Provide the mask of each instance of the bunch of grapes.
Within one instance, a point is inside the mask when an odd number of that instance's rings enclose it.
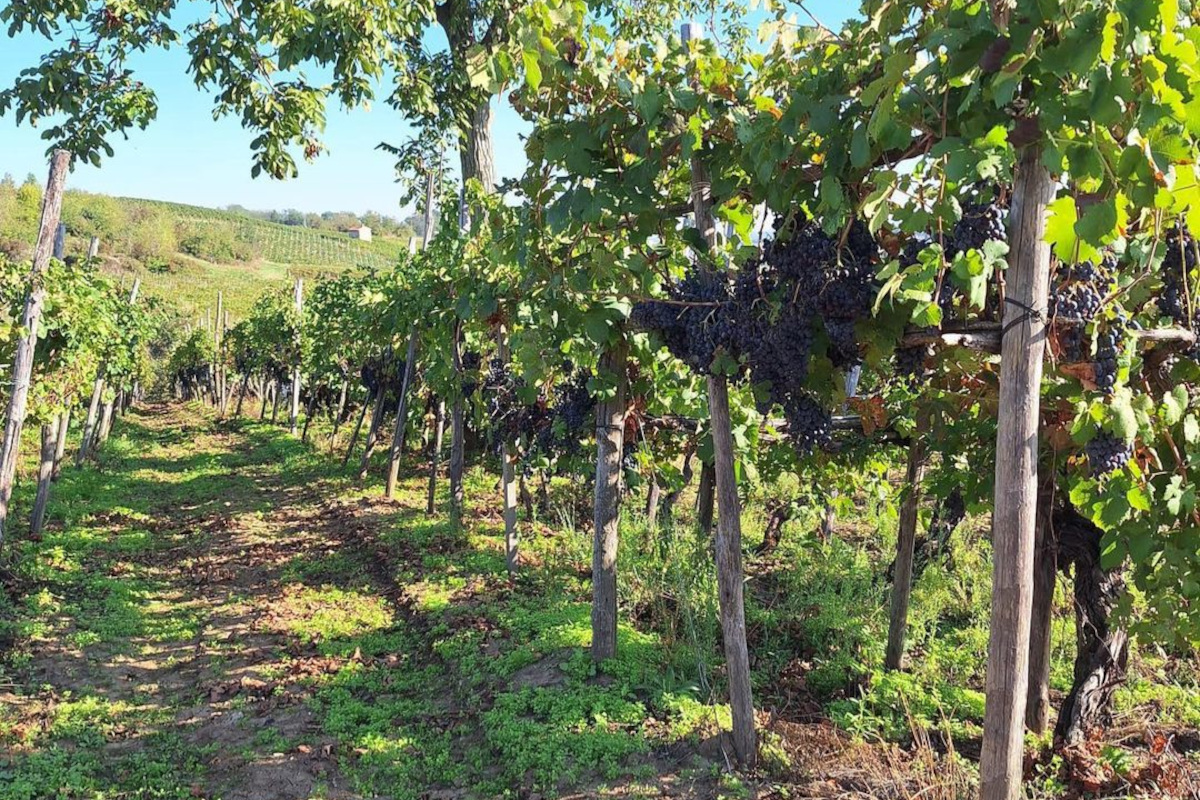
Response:
[[[580,442],[595,420],[596,406],[595,401],[587,387],[588,375],[581,371],[570,380],[559,384],[555,389],[553,406],[543,415],[529,421],[535,434],[532,440],[532,448],[548,455],[574,453],[579,447]]]
[[[471,398],[478,389],[478,375],[482,362],[482,354],[478,351],[473,350],[463,353],[460,359],[462,382],[462,392],[464,397]]]
[[[1085,447],[1085,452],[1092,476],[1099,478],[1109,475],[1123,468],[1132,457],[1132,448],[1124,440],[1106,433],[1100,433],[1088,442]]]
[[[1187,288],[1197,265],[1196,242],[1186,229],[1176,229],[1167,237],[1165,254],[1162,266],[1163,288],[1157,299],[1160,310],[1177,324],[1186,327],[1192,326],[1187,304]]]
[[[1004,217],[1005,211],[997,201],[983,203],[975,203],[964,206],[962,216],[955,224],[947,243],[948,254],[951,258],[961,252],[982,249],[983,245],[989,241],[1005,241],[1007,237]]]
[[[832,421],[830,413],[826,410],[812,397],[806,393],[790,396],[782,405],[790,437],[797,451],[803,456],[815,450],[828,447],[832,439]]]
[[[894,372],[910,389],[917,389],[928,375],[927,360],[933,356],[933,347],[928,345],[901,347],[894,352]]]
[[[741,338],[738,331],[741,322],[735,312],[730,282],[726,274],[696,267],[671,289],[669,301],[650,300],[635,304],[630,320],[637,327],[658,332],[668,350],[699,374],[710,374],[714,360],[722,350],[735,357],[739,354],[737,345]]]
[[[1097,348],[1094,364],[1095,380],[1098,388],[1106,395],[1110,395],[1115,391],[1119,366],[1118,360],[1122,344],[1125,337],[1125,325],[1117,319],[1097,334]]]

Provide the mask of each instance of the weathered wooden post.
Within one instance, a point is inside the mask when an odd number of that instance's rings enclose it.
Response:
[[[297,332],[297,360],[293,367],[292,376],[290,415],[290,434],[295,435],[297,431],[297,421],[299,412],[301,385],[301,366],[300,340],[302,334],[298,327]],[[303,308],[303,279],[298,277],[295,281],[294,290],[294,306],[297,317],[297,325],[301,324]]]
[[[1022,768],[1033,585],[1033,564],[1038,487],[1038,427],[1045,341],[1051,251],[1045,239],[1047,208],[1055,195],[1055,185],[1042,160],[1042,148],[1035,144],[1024,147],[1016,172],[1010,214],[1010,249],[1003,320],[1005,333],[1002,338],[993,520],[993,587],[986,681],[986,703],[980,767],[981,800],[1017,800],[1021,795]]]
[[[1057,558],[1057,540],[1052,521],[1054,496],[1053,481],[1043,479],[1039,493],[1035,531],[1033,589],[1030,635],[1029,681],[1025,715],[1027,729],[1040,735],[1048,730],[1050,707],[1049,685],[1051,662],[1051,643],[1054,597],[1058,563]]]
[[[355,448],[369,407],[373,405],[377,390],[368,390],[367,394],[363,401],[358,419],[343,459],[342,466],[347,466]]]
[[[223,292],[218,289],[217,298],[217,310],[216,317],[217,323],[214,327],[213,337],[214,349],[214,381],[216,385],[217,394],[219,399],[217,403],[219,416],[224,416],[226,410],[225,403],[225,396],[223,380],[223,368],[221,355],[222,333],[221,321],[224,313]]]
[[[707,379],[714,452],[714,464],[718,522],[715,548],[721,623],[733,725],[733,743],[737,760],[744,766],[753,768],[757,759],[757,747],[744,608],[740,500],[737,491],[727,378],[712,374]],[[692,198],[696,227],[710,247],[718,245],[711,205],[711,180],[706,166],[698,155],[692,155]],[[704,37],[701,29],[695,22],[683,25],[682,37],[685,42],[698,41]]]
[[[43,529],[53,476],[54,465],[56,424],[51,423],[41,425],[41,444],[37,490],[31,523],[31,534],[34,539],[39,537]]]
[[[57,481],[61,473],[61,469],[65,454],[66,440],[68,435],[74,402],[74,398],[70,398],[66,403],[64,411],[58,417],[58,429],[56,435],[56,446],[52,476],[52,480]]]
[[[612,397],[597,404],[596,418],[597,461],[594,491],[593,594],[592,617],[592,657],[598,663],[616,656],[618,623],[617,604],[617,576],[621,467],[625,424],[628,344],[623,334],[617,342],[608,346],[601,359],[600,370],[616,379],[616,391]]]
[[[927,407],[918,411],[917,427],[909,446],[906,476],[907,492],[901,507],[898,528],[897,548],[891,598],[891,607],[888,637],[885,658],[885,670],[900,670],[903,660],[908,616],[913,580],[913,561],[922,482],[926,465],[926,451],[924,439],[929,429],[931,411]]]
[[[465,467],[465,415],[461,387],[463,373],[461,348],[462,328],[462,321],[455,319],[452,335],[452,358],[454,373],[459,382],[459,387],[453,401],[451,415],[451,449],[449,467],[449,481],[451,522],[456,530],[461,527],[464,510],[464,493],[463,482]]]
[[[519,568],[519,533],[517,521],[517,489],[515,477],[515,461],[517,449],[514,442],[504,441],[501,448],[501,459],[502,473],[501,477],[502,511],[505,528],[505,550],[507,571],[510,579],[514,578]],[[505,326],[501,325],[497,332],[498,356],[507,365],[510,361],[511,355]]]
[[[98,257],[100,245],[100,238],[94,235],[90,240],[88,250],[88,259],[94,259]]]
[[[444,436],[445,420],[445,401],[439,398],[435,406],[434,429],[433,436],[431,441],[429,459],[429,474],[427,490],[427,501],[426,505],[427,513],[431,514],[435,512],[436,487]]]
[[[55,150],[52,156],[47,186],[42,205],[39,232],[29,279],[29,290],[22,315],[12,372],[13,385],[7,411],[3,439],[0,443],[0,548],[3,544],[5,527],[10,503],[31,385],[38,331],[46,294],[44,278],[53,250],[56,233],[60,219],[64,187],[71,160],[70,154],[64,150]]]
[[[389,469],[386,482],[385,498],[394,499],[398,477],[408,413],[408,400],[414,375],[417,346],[418,329],[415,323],[411,326],[406,352],[405,365],[403,374],[389,459]]]
[[[57,225],[53,247],[53,258],[61,260],[65,257],[66,224],[60,223]]]

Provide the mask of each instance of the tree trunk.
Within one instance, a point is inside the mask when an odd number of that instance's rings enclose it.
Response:
[[[701,469],[697,502],[697,520],[701,531],[706,537],[711,534],[714,512],[714,495],[716,483],[713,465],[704,462]]]
[[[774,502],[769,505],[763,540],[755,554],[760,557],[772,554],[780,545],[783,526],[792,519],[794,512],[792,504],[788,502]]]
[[[235,417],[240,418],[243,412],[243,405],[247,392],[250,378],[248,373],[243,377],[235,410]]]
[[[757,756],[756,733],[744,610],[740,506],[735,477],[732,433],[726,378],[709,376],[708,381],[709,405],[714,443],[716,488],[718,496],[718,523],[715,549],[720,613],[733,724],[734,749],[739,763],[748,768],[754,768]]]
[[[52,476],[52,480],[57,481],[61,473],[62,464],[65,457],[65,450],[72,412],[72,402],[68,402],[64,411],[58,417],[58,430],[56,434],[56,446]]]
[[[38,331],[46,294],[43,276],[48,268],[60,219],[64,185],[72,156],[65,150],[55,150],[52,156],[48,182],[42,205],[38,237],[30,275],[30,288],[23,310],[11,376],[12,388],[7,411],[3,439],[0,443],[0,547],[4,540],[4,530],[11,498],[31,385]]]
[[[41,425],[41,443],[40,460],[37,489],[31,524],[31,537],[36,540],[40,538],[43,529],[53,476],[55,449],[56,451],[56,425],[52,423]]]
[[[336,439],[345,414],[348,398],[348,380],[343,379],[340,391],[339,399],[334,417],[331,437],[331,442]]]
[[[267,409],[269,405],[270,401],[271,384],[264,378],[261,383],[259,395],[260,399],[260,412],[259,421],[262,422],[266,420]]]
[[[980,768],[981,800],[1018,800],[1021,794],[1025,706],[1027,697],[1030,619],[1033,590],[1033,560],[1038,483],[1038,431],[1051,246],[1045,240],[1047,208],[1055,193],[1053,180],[1041,162],[1040,146],[1026,146],[1015,176],[1010,222],[1010,257],[1006,276],[1007,298],[1014,301],[1003,309],[1005,332],[1002,342],[993,521],[993,586],[986,684],[986,703]]]
[[[1026,709],[1026,728],[1040,735],[1048,729],[1050,708],[1049,685],[1051,662],[1051,639],[1055,583],[1057,571],[1057,546],[1051,518],[1054,497],[1052,485],[1044,485],[1039,493],[1035,534],[1035,552],[1030,640],[1029,680]]]
[[[679,498],[686,489],[690,485],[694,475],[693,463],[695,452],[694,444],[689,443],[685,451],[682,472],[682,481],[680,486],[666,495],[662,502],[661,513],[665,523],[669,526],[673,521],[675,508]]]
[[[273,425],[277,424],[279,408],[281,399],[281,393],[282,387],[280,381],[275,381],[272,386],[272,394],[273,400],[271,418],[270,422]]]
[[[485,192],[491,193],[495,189],[496,181],[491,127],[492,111],[489,98],[482,98],[471,114],[465,134],[465,142],[460,154],[462,174],[465,180],[476,179],[480,182]]]
[[[1055,729],[1055,739],[1069,746],[1082,743],[1090,732],[1110,723],[1114,692],[1125,679],[1129,653],[1129,638],[1126,631],[1113,626],[1110,619],[1123,593],[1123,581],[1119,570],[1105,571],[1101,565],[1102,531],[1071,508],[1055,509],[1053,527],[1057,538],[1060,567],[1073,566],[1077,645],[1073,686],[1063,703]]]
[[[379,439],[379,431],[382,426],[382,421],[387,393],[382,384],[377,394],[367,435],[364,445],[364,451],[360,459],[360,466],[358,476],[360,481],[365,479],[369,470],[370,460]]]
[[[898,529],[897,551],[891,598],[891,606],[888,638],[885,656],[885,670],[898,670],[902,667],[913,578],[913,560],[922,482],[926,464],[926,456],[924,439],[929,427],[929,410],[922,409],[918,413],[917,428],[909,446],[906,476],[907,492],[900,511]]]
[[[626,407],[626,377],[628,345],[623,336],[619,343],[610,346],[602,356],[600,370],[616,377],[616,390],[612,399],[597,403],[596,418],[597,458],[594,491],[593,597],[592,616],[592,658],[599,663],[616,656],[618,619],[617,614],[617,564],[621,467]]]
[[[661,495],[661,488],[656,476],[652,475],[650,481],[647,491],[647,496],[645,512],[647,525],[651,530],[657,527]]]
[[[408,413],[408,400],[414,373],[418,330],[414,324],[410,332],[406,353],[405,369],[403,375],[389,460],[389,467],[384,496],[389,499],[394,498],[398,477]]]
[[[314,415],[317,402],[317,396],[315,391],[310,398],[307,405],[305,418],[302,430],[301,440],[303,444],[308,442],[310,426]]]
[[[436,488],[443,442],[445,423],[445,400],[438,399],[435,410],[434,429],[429,456],[429,474],[427,490],[427,501],[426,505],[427,513],[433,514],[436,507]]]
[[[101,420],[97,433],[96,441],[93,446],[93,449],[97,450],[106,443],[111,432],[113,420],[114,402],[110,400],[105,402],[102,407]]]
[[[364,399],[356,425],[353,431],[352,436],[345,453],[342,464],[343,468],[347,466],[356,446],[368,409],[374,404],[375,392],[369,390],[367,395]]]

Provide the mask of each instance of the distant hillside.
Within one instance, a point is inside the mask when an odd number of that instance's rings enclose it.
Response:
[[[64,197],[63,220],[68,232],[66,254],[83,256],[93,235],[101,239],[101,268],[127,280],[141,276],[145,295],[160,297],[175,304],[185,316],[195,316],[214,306],[218,289],[225,294],[226,306],[234,318],[244,315],[259,295],[270,289],[287,287],[295,276],[310,277],[352,269],[384,268],[395,264],[410,242],[406,234],[367,242],[352,239],[343,233],[282,224],[238,213],[159,201],[114,197],[71,191]],[[21,259],[29,256],[34,241],[42,189],[35,183],[0,182],[0,251]]]

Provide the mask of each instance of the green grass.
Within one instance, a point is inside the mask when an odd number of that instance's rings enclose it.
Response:
[[[56,489],[46,538],[13,546],[25,596],[0,611],[15,646],[4,661],[5,681],[18,685],[21,702],[0,709],[0,782],[13,798],[218,797],[244,772],[281,754],[327,753],[327,768],[312,790],[319,797],[330,774],[360,797],[420,798],[432,790],[463,791],[470,798],[561,794],[659,796],[662,778],[699,786],[697,796],[748,796],[767,784],[785,786],[807,780],[785,735],[764,734],[764,767],[758,776],[729,776],[708,742],[728,726],[710,544],[685,518],[671,531],[651,531],[634,510],[622,522],[619,657],[597,666],[586,651],[590,641],[589,533],[524,523],[523,570],[515,583],[505,577],[502,522],[494,512],[495,478],[484,463],[468,471],[468,528],[456,533],[444,515],[424,513],[424,478],[415,462],[405,462],[397,501],[381,501],[377,484],[358,485],[328,452],[321,423],[308,447],[278,428],[255,422],[217,423],[208,412],[193,408],[136,415],[122,422],[97,466],[67,471]],[[930,565],[914,587],[908,671],[882,671],[889,585],[880,577],[894,544],[895,507],[887,497],[846,504],[838,536],[824,543],[794,522],[773,558],[748,558],[747,613],[758,707],[785,719],[798,702],[818,709],[854,739],[908,743],[914,729],[946,731],[960,742],[977,740],[982,716],[989,572],[985,527],[978,520],[956,535],[949,563]],[[1126,718],[1156,707],[1163,725],[1200,726],[1195,671],[1179,659],[1145,651],[1118,703]],[[1067,597],[1061,598],[1054,630],[1054,689],[1069,686],[1073,631]],[[241,717],[219,739],[198,745],[186,723],[198,708]],[[1061,783],[1061,766],[1047,760],[1035,769],[1036,791],[1049,798]],[[117,680],[122,664],[151,664],[156,677],[143,683]],[[574,507],[579,482],[561,480],[552,487],[555,506]],[[281,728],[274,716],[288,707],[305,715],[302,728]],[[746,516],[747,547],[758,543],[762,521],[752,509]],[[1115,747],[1104,762],[1127,770],[1137,754]],[[36,679],[52,658],[81,672]],[[171,675],[192,663],[202,668],[175,685]],[[17,516],[28,512],[28,484],[17,497]],[[936,760],[925,781],[950,768]]]

